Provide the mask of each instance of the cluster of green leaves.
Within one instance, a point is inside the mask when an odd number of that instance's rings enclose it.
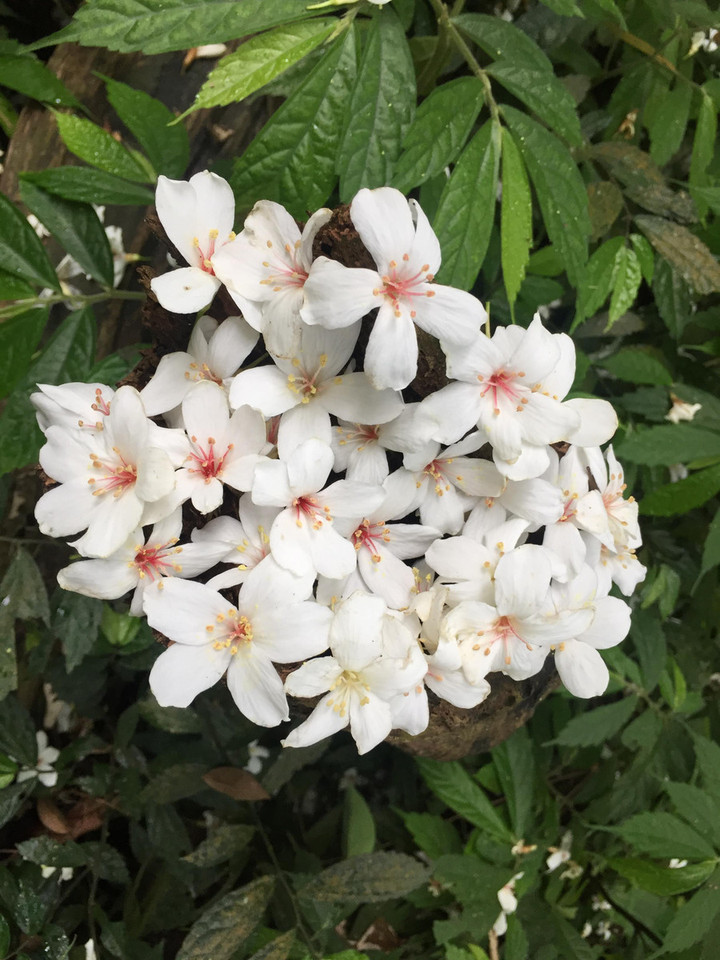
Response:
[[[533,722],[489,754],[450,764],[411,759],[386,747],[359,761],[347,739],[283,754],[275,731],[262,737],[271,755],[258,779],[245,770],[256,733],[213,691],[185,711],[158,708],[145,679],[158,648],[148,630],[121,607],[45,589],[58,565],[57,548],[12,546],[0,588],[0,819],[11,853],[0,867],[0,955],[81,960],[89,936],[103,959],[301,960],[374,956],[444,960],[591,960],[599,957],[712,959],[720,930],[720,795],[716,664],[720,554],[720,405],[716,370],[720,344],[720,163],[716,143],[720,89],[714,55],[695,48],[694,33],[717,28],[717,14],[702,0],[531,0],[512,23],[475,1],[394,0],[380,9],[365,2],[317,5],[298,0],[92,0],[57,34],[28,48],[0,41],[0,128],[11,136],[24,98],[45,103],[77,164],[22,174],[19,197],[0,202],[0,503],[8,517],[21,511],[27,487],[12,471],[35,462],[41,439],[28,398],[36,382],[117,381],[134,362],[130,353],[98,358],[96,303],[143,294],[113,287],[113,256],[94,205],[147,207],[157,175],[188,176],[189,146],[183,120],[142,91],[104,77],[108,100],[122,126],[114,135],[97,123],[32,50],[65,41],[151,55],[250,36],[214,65],[190,109],[211,108],[267,93],[283,100],[228,172],[241,218],[261,198],[277,199],[299,219],[321,206],[348,203],[359,188],[391,185],[419,199],[442,243],[441,281],[472,290],[491,305],[492,322],[528,322],[539,304],[551,304],[550,327],[572,332],[579,351],[575,393],[607,396],[621,416],[616,450],[641,506],[648,578],[635,599],[631,637],[622,649],[606,652],[613,678],[608,702],[589,706],[559,695],[540,705]],[[68,726],[50,729],[60,779],[52,789],[16,775],[38,763],[36,732],[48,718],[41,682],[74,708]],[[32,211],[91,281],[72,294],[53,263],[60,257],[26,223]],[[490,932],[501,908],[496,892],[514,879],[519,906],[499,944]],[[545,859],[569,829],[571,861],[548,873]],[[701,405],[691,424],[665,421],[673,401]],[[72,867],[76,875],[65,886],[42,867]]]

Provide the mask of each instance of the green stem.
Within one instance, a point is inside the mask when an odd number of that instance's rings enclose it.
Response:
[[[499,121],[499,113],[498,106],[492,94],[490,79],[487,73],[480,65],[465,40],[452,21],[446,5],[440,0],[429,0],[436,15],[438,24],[442,32],[446,32],[448,37],[466,62],[471,72],[482,82],[488,107],[494,121]],[[458,12],[458,2],[455,3],[453,14]]]
[[[5,319],[34,308],[66,301],[70,301],[84,305],[102,302],[106,300],[126,300],[143,301],[147,295],[141,291],[107,290],[97,294],[83,295],[60,293],[17,300],[4,307],[0,308],[0,320]]]

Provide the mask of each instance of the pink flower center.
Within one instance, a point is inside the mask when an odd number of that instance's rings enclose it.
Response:
[[[215,448],[216,440],[210,436],[207,440],[207,448],[201,447],[194,435],[191,440],[195,448],[194,452],[190,453],[186,461],[196,465],[190,465],[188,469],[192,473],[201,475],[207,484],[221,473],[226,459],[229,453],[233,448],[233,444],[229,444],[221,455]]]
[[[495,620],[486,639],[473,644],[473,650],[479,650],[485,647],[483,652],[486,657],[490,654],[493,644],[499,642],[503,644],[505,654],[504,661],[507,666],[512,662],[511,651],[511,645],[517,640],[530,649],[529,645],[523,640],[515,630],[508,616],[501,616]],[[485,636],[485,631],[477,631],[477,636],[481,638]]]
[[[137,478],[137,469],[135,465],[127,463],[117,448],[112,447],[117,459],[115,463],[109,463],[101,459],[99,455],[91,453],[90,458],[91,462],[90,469],[98,472],[102,475],[91,477],[87,483],[94,487],[92,495],[97,496],[110,492],[118,499],[128,488],[135,485]]]
[[[137,547],[135,556],[130,565],[137,567],[140,579],[147,577],[152,581],[157,577],[167,576],[181,571],[181,566],[170,559],[174,554],[182,552],[182,548],[173,546],[177,541],[177,537],[165,544],[156,546],[145,545]]]
[[[206,380],[214,382],[222,387],[222,379],[216,376],[210,369],[206,362],[200,365],[196,363],[191,363],[189,371],[186,371],[185,376],[186,379],[196,381]]]
[[[332,521],[329,505],[325,505],[321,508],[316,497],[307,495],[292,499],[292,507],[295,511],[296,519],[296,524],[299,528],[303,526],[303,517],[312,524],[313,530],[320,530],[324,521]]]
[[[362,547],[366,549],[370,552],[372,559],[375,563],[379,563],[382,558],[378,551],[377,541],[391,542],[390,529],[379,523],[372,523],[367,519],[363,519],[362,523],[352,534],[355,548],[358,552]]]
[[[299,395],[303,404],[309,403],[322,387],[322,383],[318,384],[318,380],[324,367],[326,366],[328,358],[325,353],[319,356],[317,368],[313,371],[309,371],[300,367],[300,361],[297,357],[293,359],[293,364],[298,370],[298,375],[292,374],[288,375],[288,388],[293,392]]]
[[[396,260],[391,260],[389,264],[389,272],[381,277],[382,287],[373,290],[374,296],[383,295],[394,307],[396,317],[401,315],[400,303],[412,297],[434,297],[435,291],[426,289],[426,284],[432,282],[434,275],[429,272],[429,264],[424,264],[421,269],[412,275],[404,275],[408,268],[399,269]],[[409,259],[409,254],[404,254],[402,258],[406,265]],[[411,309],[410,314],[411,318],[415,318],[415,311]]]
[[[302,243],[299,239],[293,247],[289,242],[285,244],[284,251],[287,256],[273,254],[269,254],[270,259],[263,261],[262,265],[268,272],[265,278],[261,280],[259,284],[273,287],[273,292],[279,292],[288,287],[303,288],[309,273],[297,262],[297,253]],[[271,241],[266,241],[268,249],[272,249],[273,245]]]
[[[89,406],[92,410],[104,416],[110,415],[110,402],[104,399],[100,387],[95,390],[95,401]],[[103,430],[103,423],[99,420],[92,423],[87,423],[79,419],[78,424],[79,427],[87,427],[98,430]]]
[[[521,403],[527,403],[527,398],[521,399],[519,390],[517,389],[516,378],[524,376],[524,372],[516,374],[503,370],[494,372],[488,379],[478,376],[478,380],[482,383],[481,396],[484,397],[490,394],[494,410],[499,413],[501,400],[507,400],[517,403],[519,399]]]
[[[450,490],[450,486],[445,475],[445,471],[452,462],[453,458],[447,459],[435,459],[425,466],[423,470],[424,475],[433,480],[435,484],[434,491],[437,496],[442,496]]]
[[[213,229],[208,232],[208,239],[201,245],[198,237],[193,237],[193,246],[197,249],[198,253],[199,261],[198,265],[201,270],[212,276],[215,275],[212,263],[212,257],[214,254],[219,231],[217,229]],[[234,234],[230,234],[230,239],[234,239]]]
[[[213,641],[213,648],[219,651],[227,648],[231,655],[235,655],[242,644],[251,642],[253,638],[252,625],[246,616],[242,615],[235,608],[230,608],[226,615],[221,613],[217,615],[215,624],[206,625],[207,634],[213,635],[218,628],[223,634],[222,638]]]
[[[342,438],[338,441],[340,445],[344,445],[350,441],[355,441],[361,444],[357,449],[361,452],[367,443],[372,443],[377,441],[379,436],[379,425],[367,425],[355,424],[356,430],[345,430],[341,427],[336,427]]]

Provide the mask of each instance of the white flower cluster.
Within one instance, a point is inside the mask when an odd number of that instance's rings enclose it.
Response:
[[[636,503],[624,497],[623,473],[612,452],[600,449],[617,427],[612,406],[600,399],[564,399],[574,379],[575,352],[569,336],[547,332],[537,316],[526,330],[516,325],[484,334],[485,310],[471,294],[434,283],[440,245],[420,207],[391,188],[359,191],[349,214],[377,269],[351,268],[312,253],[313,239],[332,212],[318,211],[301,232],[284,207],[264,200],[256,205],[238,236],[232,232],[234,209],[230,187],[207,171],[184,183],[160,177],[156,208],[170,239],[189,264],[152,281],[162,307],[189,314],[206,307],[223,283],[243,314],[221,322],[201,315],[185,352],[165,355],[145,389],[80,383],[41,387],[33,397],[46,438],[40,465],[57,484],[40,499],[35,513],[43,533],[61,537],[82,533],[72,546],[85,557],[59,572],[61,587],[107,600],[134,590],[131,610],[172,641],[151,669],[150,684],[160,704],[184,707],[223,676],[241,713],[263,727],[289,720],[287,695],[323,699],[284,742],[294,747],[312,743],[348,725],[361,753],[373,748],[395,728],[418,735],[429,722],[428,690],[461,708],[474,707],[488,696],[493,671],[521,681],[538,673],[551,651],[565,687],[582,698],[605,690],[609,674],[598,650],[618,644],[629,631],[630,607],[609,593],[613,582],[628,596],[645,574],[633,551],[640,545]],[[451,383],[419,402],[405,402],[401,392],[417,374],[416,325],[439,339]],[[183,544],[183,503],[205,517],[229,501],[226,488],[239,494],[237,516],[219,515],[198,524]],[[351,363],[363,317],[376,310],[361,373]],[[270,362],[242,367],[262,334]],[[192,580],[218,564],[226,568],[205,583]],[[298,664],[283,681],[274,664]],[[551,445],[569,444],[563,456]]]

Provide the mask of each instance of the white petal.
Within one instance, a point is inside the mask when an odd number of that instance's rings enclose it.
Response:
[[[406,387],[416,375],[417,369],[418,348],[416,332],[409,316],[403,311],[398,318],[392,306],[384,304],[379,311],[369,338],[366,350],[364,364],[365,373],[377,389],[389,388],[393,390],[400,390]]]
[[[612,438],[617,428],[618,422],[617,415],[612,405],[607,401],[600,399],[593,399],[578,398],[565,401],[564,405],[580,415],[580,424],[578,428],[568,434],[567,441],[583,447],[589,447],[603,444]]]
[[[254,369],[242,371],[234,378],[229,391],[230,406],[234,409],[246,404],[259,411],[266,417],[275,416],[284,412],[300,402],[300,396],[289,389],[287,376],[273,366],[264,366]]]
[[[58,572],[57,579],[60,586],[64,589],[100,599],[117,599],[136,587],[139,577],[138,570],[124,559],[90,560],[73,563]]]
[[[177,643],[164,651],[156,660],[151,670],[149,680],[152,691],[161,706],[187,707],[198,694],[214,685],[224,674],[228,664],[229,656],[226,651],[216,651],[211,644],[206,643],[201,646],[192,647]]]
[[[320,256],[313,264],[304,287],[305,300],[299,314],[305,323],[318,324],[329,329],[345,327],[360,319],[373,308],[380,305],[382,298],[376,291],[381,281],[377,273],[367,269],[346,267],[335,261]]]
[[[182,314],[196,313],[208,306],[213,299],[221,284],[217,278],[195,267],[188,267],[175,270],[151,280],[151,288],[161,306],[170,312]]]
[[[323,698],[310,715],[302,724],[290,732],[282,742],[283,746],[290,747],[301,747],[308,746],[334,734],[348,725],[349,718],[346,714],[341,716],[339,711],[334,710],[331,701],[335,702],[332,693]]]
[[[349,712],[351,733],[357,745],[358,753],[362,755],[375,747],[387,737],[392,728],[392,712],[389,704],[376,696],[370,690],[362,699],[356,694],[351,694],[350,699]]]
[[[234,610],[227,600],[204,584],[173,578],[165,578],[145,590],[144,606],[149,625],[178,644],[197,646],[205,646],[213,633],[207,626],[214,627],[226,617],[229,610]]]
[[[332,612],[313,600],[289,605],[276,595],[274,608],[266,607],[257,611],[252,620],[257,645],[274,661],[280,663],[296,662],[320,654],[328,648],[330,623],[332,619]]]
[[[308,661],[296,670],[289,674],[285,682],[286,692],[292,696],[301,697],[314,697],[329,691],[332,685],[342,673],[342,669],[334,658],[327,656]]]
[[[381,639],[383,618],[386,611],[386,604],[381,598],[360,593],[355,593],[336,607],[334,619],[331,626],[330,641],[333,654],[345,670],[358,671],[381,654],[382,647]]]
[[[282,681],[270,659],[252,648],[250,643],[248,651],[240,650],[231,659],[227,677],[228,687],[235,702],[242,714],[254,723],[265,727],[275,726],[290,718]]]
[[[555,650],[555,663],[561,679],[566,688],[575,696],[585,698],[599,696],[604,693],[609,682],[609,672],[599,653],[592,647],[576,640],[569,640]]]
[[[363,243],[377,264],[379,273],[387,273],[391,259],[401,263],[404,254],[410,254],[415,240],[415,232],[411,212],[406,199],[400,191],[388,186],[375,189],[362,189],[355,195],[350,208],[350,215]]]

